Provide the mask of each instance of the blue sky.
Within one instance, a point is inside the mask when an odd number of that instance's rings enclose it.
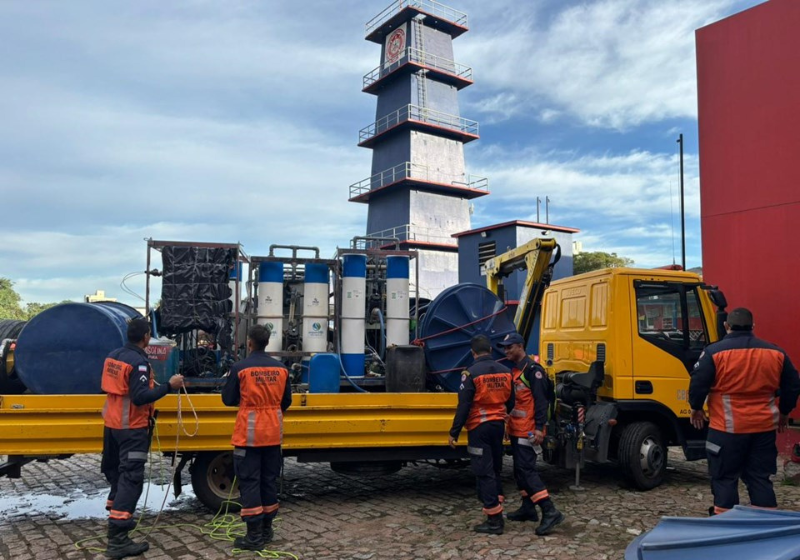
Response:
[[[358,130],[375,120],[375,97],[360,92],[362,76],[379,64],[379,47],[362,39],[364,26],[389,0],[255,0],[18,2],[0,2],[0,118],[4,133],[0,139],[0,275],[12,278],[26,302],[75,299],[99,289],[134,304],[118,287],[123,275],[145,268],[145,238],[243,243],[248,254],[265,254],[272,243],[320,246],[326,256],[365,230],[366,206],[347,202],[349,185],[370,174],[370,151],[356,146]],[[470,31],[455,41],[456,60],[473,68],[476,84],[461,92],[461,114],[481,123],[481,139],[465,147],[469,173],[489,177],[492,195],[475,200],[474,228],[512,219],[536,219],[536,197],[551,197],[550,222],[579,228],[584,250],[612,251],[634,258],[637,266],[659,266],[680,258],[679,236],[677,135],[686,136],[687,265],[701,265],[700,244],[694,29],[760,3],[756,0],[593,0],[451,0],[448,4],[469,14]],[[128,284],[141,293],[143,282]]]

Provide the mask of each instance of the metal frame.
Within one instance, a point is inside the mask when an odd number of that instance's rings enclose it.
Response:
[[[428,166],[407,161],[375,174],[354,184],[350,185],[350,199],[355,198],[377,189],[405,180],[414,180],[427,183],[438,184],[481,191],[489,193],[489,178],[471,175],[452,175],[430,170]],[[464,179],[460,181],[456,179]]]
[[[279,262],[291,266],[291,275],[296,276],[301,266],[305,267],[306,264],[326,264],[333,274],[334,279],[338,276],[340,264],[336,259],[323,259],[319,257],[320,251],[318,247],[272,244],[269,248],[269,256],[254,256],[250,257],[249,277],[248,284],[252,289],[251,300],[253,304],[252,310],[247,316],[247,324],[248,328],[258,321],[258,284],[257,265],[262,262]],[[274,356],[295,358],[313,355],[313,352],[297,351],[280,351],[269,353]],[[291,257],[282,257],[275,254],[276,250],[287,249],[292,251]],[[298,257],[298,251],[312,251],[316,254],[314,258]],[[334,296],[334,317],[336,314],[339,302]],[[338,353],[338,344],[334,342],[335,349]]]
[[[236,249],[235,266],[243,263],[250,264],[250,259],[243,250],[241,243],[218,243],[174,241],[155,240],[151,238],[146,238],[147,246],[146,269],[145,273],[146,279],[145,310],[148,317],[152,311],[150,307],[150,276],[159,272],[155,269],[151,271],[151,251],[155,250],[160,253],[163,247],[169,246],[186,247]],[[234,322],[233,327],[233,352],[237,356],[240,345],[245,342],[239,340],[239,334],[240,316],[239,309],[241,301],[241,279],[237,272],[236,285],[236,296],[233,313]],[[247,296],[250,300],[249,287]]]
[[[479,123],[476,121],[412,104],[408,104],[382,117],[373,123],[359,130],[359,145],[405,122],[416,122],[454,131],[470,136],[479,137]]]
[[[382,64],[363,76],[363,89],[366,89],[378,81],[388,76],[401,67],[407,64],[415,64],[437,72],[444,73],[465,81],[473,82],[473,68],[446,58],[431,54],[413,47],[407,47],[401,57],[389,64]]]
[[[461,27],[468,28],[468,18],[467,14],[433,0],[398,0],[393,2],[372,19],[365,24],[365,35],[369,36],[374,31],[394,16],[398,14],[403,10],[407,8],[413,8],[440,18],[453,23]]]

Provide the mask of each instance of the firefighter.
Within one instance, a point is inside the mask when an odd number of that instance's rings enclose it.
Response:
[[[292,396],[288,369],[280,362],[268,356],[265,350],[270,338],[270,332],[265,326],[257,325],[249,328],[247,345],[249,353],[248,357],[233,365],[222,392],[222,399],[225,406],[239,406],[232,439],[234,467],[241,495],[241,516],[247,527],[247,536],[236,538],[234,544],[236,548],[255,551],[262,550],[273,538],[272,522],[278,511],[277,479],[280,474],[282,462],[281,446],[283,431],[283,413],[291,406]]]
[[[491,354],[492,347],[489,338],[481,334],[471,339],[471,352],[475,363],[462,373],[458,397],[458,404],[449,437],[449,444],[453,449],[464,426],[468,431],[468,451],[473,472],[477,479],[478,498],[483,502],[483,512],[488,516],[484,522],[473,527],[477,533],[502,534],[504,529],[503,510],[503,495],[501,477],[505,418],[514,405],[514,394],[512,390],[512,377],[509,369],[493,360]]]
[[[133,514],[143,488],[145,467],[154,425],[154,403],[173,389],[179,389],[183,383],[183,377],[179,375],[172,376],[167,384],[155,386],[153,375],[145,350],[150,340],[150,328],[146,319],[133,319],[127,326],[127,345],[111,352],[105,361],[102,373],[101,388],[107,395],[103,416],[105,425],[101,471],[112,486],[106,504],[109,515],[107,555],[112,558],[122,558],[139,555],[150,549],[147,542],[133,542],[128,535],[134,524]]]
[[[549,534],[553,528],[564,520],[564,514],[555,507],[543,482],[536,470],[537,453],[541,453],[541,445],[544,441],[549,403],[549,379],[544,369],[526,354],[524,337],[516,333],[507,335],[499,344],[504,351],[507,359],[512,365],[515,399],[515,405],[508,418],[507,431],[512,447],[515,479],[522,498],[521,507],[507,515],[508,519],[514,521],[539,521],[535,505],[542,509],[542,521],[534,532],[540,536]]]
[[[778,507],[770,476],[777,473],[776,431],[783,432],[787,426],[789,413],[795,408],[800,391],[800,377],[783,349],[753,336],[753,313],[742,307],[730,312],[724,325],[728,334],[719,342],[709,345],[701,355],[692,372],[689,393],[692,425],[699,430],[703,429],[706,418],[703,407],[707,397],[710,419],[706,447],[714,504],[709,510],[710,515],[723,513],[739,503],[738,484],[740,477],[746,485],[752,506],[773,509]]]

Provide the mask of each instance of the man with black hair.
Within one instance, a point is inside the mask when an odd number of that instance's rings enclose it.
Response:
[[[746,485],[752,506],[770,509],[778,507],[770,476],[777,472],[776,430],[781,433],[787,426],[789,413],[795,408],[800,391],[800,377],[788,356],[781,348],[753,336],[753,314],[746,308],[737,308],[730,312],[724,325],[728,334],[720,341],[709,345],[701,355],[692,372],[689,393],[692,425],[699,430],[703,429],[706,419],[703,408],[707,397],[710,419],[706,447],[714,504],[709,510],[710,515],[723,513],[739,503],[738,486],[740,477]]]
[[[473,472],[477,479],[478,498],[483,502],[483,513],[487,515],[487,520],[473,528],[477,533],[502,534],[504,529],[503,510],[503,494],[501,478],[505,419],[514,406],[514,394],[512,388],[512,377],[509,369],[493,360],[491,354],[492,349],[490,339],[484,335],[477,335],[471,339],[471,351],[474,362],[468,369],[462,372],[461,383],[458,395],[458,404],[449,438],[449,445],[454,448],[463,426],[468,430],[468,451]]]
[[[267,355],[265,351],[271,332],[261,324],[250,328],[248,335],[248,357],[233,365],[222,392],[222,400],[225,405],[239,407],[232,439],[235,471],[241,495],[241,516],[247,527],[247,536],[235,538],[234,547],[241,549],[259,551],[274,538],[272,523],[278,511],[277,479],[280,474],[282,461],[281,448],[283,429],[283,414],[291,406],[292,396],[288,370],[285,365]]]
[[[534,531],[539,536],[548,535],[555,526],[564,521],[564,515],[554,505],[545,485],[536,470],[537,453],[542,453],[541,444],[544,442],[551,391],[548,377],[544,369],[527,355],[523,337],[517,333],[510,333],[499,344],[511,366],[514,385],[515,405],[509,416],[507,430],[512,448],[515,479],[522,498],[521,508],[506,515],[510,521],[538,521],[537,504],[542,510],[542,521]]]
[[[151,368],[145,350],[150,340],[150,326],[144,318],[130,320],[127,329],[128,344],[111,352],[104,362],[100,387],[107,395],[103,416],[105,425],[101,471],[112,486],[106,504],[109,515],[107,555],[111,558],[121,558],[140,555],[149,549],[148,542],[134,543],[128,534],[134,526],[133,513],[143,488],[145,465],[148,455],[154,419],[154,403],[173,389],[179,389],[183,383],[183,377],[179,375],[172,376],[167,384],[156,387]]]

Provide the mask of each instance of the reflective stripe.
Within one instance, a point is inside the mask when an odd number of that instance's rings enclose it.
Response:
[[[545,499],[549,498],[549,494],[547,490],[543,490],[543,491],[538,492],[531,496],[531,501],[535,502],[536,503]]]
[[[109,518],[113,519],[122,520],[127,520],[132,518],[132,514],[128,512],[115,510],[110,510]]]
[[[722,400],[724,412],[726,432],[730,433],[734,433],[734,419],[732,406],[731,402],[730,395],[722,395]]]
[[[709,441],[706,441],[706,445],[705,446],[708,451],[715,455],[719,454],[721,450],[721,446],[720,446]]]
[[[246,446],[250,447],[254,446],[255,440],[256,411],[250,411],[248,414],[246,443]]]
[[[520,489],[520,495],[524,498],[528,497],[528,494],[526,490],[522,489],[521,491]]]
[[[246,450],[247,449],[238,447],[234,449],[233,454],[235,456],[241,457],[245,457],[246,455]]]
[[[121,429],[130,429],[130,397],[126,395],[122,399],[122,412]]]
[[[263,506],[263,512],[267,514],[271,513],[279,509],[279,504],[278,503],[271,505],[267,506]]]
[[[477,456],[483,456],[483,449],[479,447],[474,447],[468,446],[467,450],[469,454]]]
[[[103,419],[105,420],[108,408],[108,397],[106,400],[101,414]]]
[[[148,452],[142,452],[132,451],[128,453],[128,460],[135,461],[146,461],[148,457]]]
[[[776,405],[774,395],[769,402],[770,409],[772,413],[774,425],[775,429],[778,427],[780,414],[779,410]]]
[[[714,506],[714,513],[717,514],[721,514],[726,512],[730,509],[717,506]]]
[[[527,411],[518,409],[516,409],[516,408],[512,410],[511,415],[513,417],[525,418],[528,416]]]
[[[502,513],[503,509],[503,508],[502,504],[500,504],[496,506],[491,508],[483,508],[482,511],[487,515],[493,515],[497,514]]]
[[[240,513],[242,517],[252,516],[259,515],[263,512],[263,508],[260,506],[252,508],[245,508],[241,509]]]
[[[518,444],[522,446],[531,447],[533,447],[533,445],[527,438],[523,438],[521,437],[519,438],[518,439]]]
[[[479,411],[481,416],[479,422],[482,423],[486,421],[487,421],[487,412],[485,409],[481,408]]]

